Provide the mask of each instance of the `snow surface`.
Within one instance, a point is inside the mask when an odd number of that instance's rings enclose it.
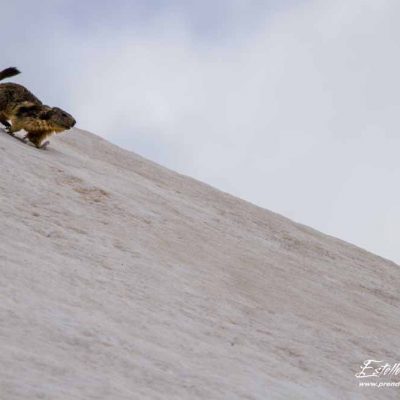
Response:
[[[173,172],[113,145],[90,133],[76,130],[54,137],[48,151],[36,150],[0,132],[1,165],[0,186],[1,235],[0,246],[0,399],[262,399],[392,399],[400,397],[400,388],[360,388],[354,375],[363,361],[371,357],[399,363],[400,328],[399,295],[400,270],[397,265],[363,250],[221,192],[204,184]],[[260,182],[267,192],[269,182]]]

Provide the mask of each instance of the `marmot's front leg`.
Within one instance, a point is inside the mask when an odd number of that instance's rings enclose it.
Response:
[[[46,150],[48,145],[50,144],[50,141],[45,141],[44,143],[39,146],[41,147],[36,147],[43,150]]]
[[[50,142],[48,141],[44,142],[48,135],[48,132],[28,132],[26,136],[25,135],[24,140],[27,139],[39,149],[45,149]]]

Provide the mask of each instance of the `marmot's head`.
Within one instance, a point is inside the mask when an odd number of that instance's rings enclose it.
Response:
[[[14,110],[14,116],[24,128],[28,132],[40,131],[55,132],[61,132],[71,128],[77,123],[71,115],[59,108],[55,107],[52,108],[45,105],[40,105],[29,102],[23,102]]]
[[[69,114],[63,110],[57,107],[49,108],[47,110],[43,110],[38,116],[41,120],[48,121],[50,126],[54,127],[54,131],[59,132],[72,128],[76,123],[75,119]]]

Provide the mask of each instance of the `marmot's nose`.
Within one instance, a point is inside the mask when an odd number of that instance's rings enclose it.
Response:
[[[72,122],[71,127],[75,126],[76,122],[76,120],[72,120],[74,121]]]

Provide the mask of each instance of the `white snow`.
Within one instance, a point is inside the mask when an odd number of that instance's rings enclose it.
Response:
[[[52,138],[48,151],[41,151],[17,141],[0,131],[0,211],[1,215],[0,266],[0,399],[122,399],[376,399],[395,399],[400,395],[400,388],[360,388],[354,375],[363,361],[370,358],[400,363],[399,268],[396,264],[221,192],[204,184],[166,169],[109,143],[92,134],[77,129]],[[269,182],[260,182],[267,192]]]

